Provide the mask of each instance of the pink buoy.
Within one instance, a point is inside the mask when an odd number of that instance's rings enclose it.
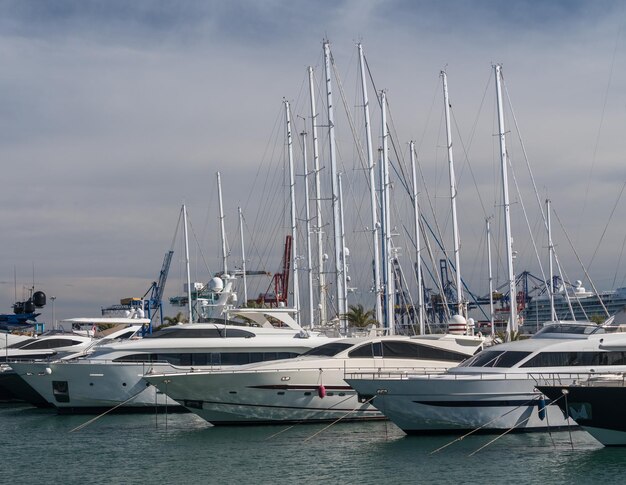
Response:
[[[326,390],[324,386],[325,385],[321,385],[319,386],[318,387],[318,395],[320,398],[324,398],[326,395]]]

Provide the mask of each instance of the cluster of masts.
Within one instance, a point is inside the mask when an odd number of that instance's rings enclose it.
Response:
[[[393,335],[395,327],[394,322],[395,295],[393,265],[397,252],[393,242],[390,203],[389,127],[387,121],[387,104],[385,90],[380,91],[381,135],[382,145],[379,151],[379,179],[376,185],[375,162],[373,149],[365,62],[362,45],[358,43],[359,69],[361,86],[369,187],[370,191],[371,233],[373,253],[373,290],[375,294],[375,318]],[[337,167],[335,137],[335,124],[332,82],[333,77],[332,60],[329,41],[323,43],[331,182],[336,288],[337,316],[345,329],[344,316],[348,310],[347,263],[347,251],[345,239],[341,174]],[[318,316],[314,314],[313,296],[312,253],[310,237],[308,197],[305,197],[306,247],[309,288],[309,320],[324,322],[327,318],[326,307],[322,302],[326,301],[324,277],[325,273],[321,232],[319,148],[317,134],[317,117],[313,77],[313,67],[308,67],[311,122],[316,202],[315,218],[317,225],[313,232],[317,235],[318,264],[316,277],[320,303]],[[446,71],[441,71],[444,98],[454,249],[454,260],[456,279],[456,312],[467,317],[467,308],[463,296],[460,266],[460,248],[456,207],[457,191],[452,146],[447,78]],[[513,269],[507,180],[506,145],[502,103],[501,80],[501,66],[494,65],[498,103],[498,116],[504,202],[507,257],[509,261],[508,273],[511,295],[515,295],[515,277]],[[289,102],[284,100],[290,183],[293,275],[293,293],[295,307],[299,307],[298,261],[296,239],[296,220],[293,148]],[[416,269],[418,290],[417,317],[420,335],[425,333],[425,323],[420,256],[419,211],[415,162],[415,147],[411,141],[410,148],[413,190],[412,197],[415,220]],[[305,189],[308,195],[308,177],[306,133],[302,133]],[[515,332],[517,319],[515,306],[511,304],[510,329]],[[377,201],[377,186],[380,193],[380,201]]]
[[[334,67],[328,40],[323,42],[327,121],[331,192],[334,269],[326,268],[329,258],[324,251],[322,211],[320,152],[318,136],[319,116],[316,106],[313,67],[307,67],[308,76],[313,167],[309,169],[307,147],[309,134],[305,130],[301,133],[305,200],[304,210],[306,267],[301,269],[302,256],[298,243],[292,120],[289,101],[283,100],[284,106],[289,174],[291,244],[291,274],[293,297],[297,323],[304,326],[323,325],[330,320],[339,321],[341,330],[347,329],[346,315],[348,311],[348,249],[346,244],[342,187],[342,174],[337,164],[333,94]],[[387,121],[387,103],[385,90],[380,90],[381,144],[377,160],[374,155],[366,74],[366,66],[362,45],[357,44],[358,52],[366,148],[371,222],[371,243],[373,251],[373,281],[371,287],[375,296],[374,318],[391,334],[395,333],[395,299],[396,295],[394,267],[398,251],[393,240],[390,201],[389,127]],[[445,118],[451,211],[456,298],[453,311],[467,318],[467,302],[464,297],[460,263],[460,242],[457,217],[457,186],[454,165],[447,73],[441,70]],[[507,172],[507,155],[502,96],[502,73],[500,65],[494,65],[497,107],[507,264],[510,298],[514,301],[516,290],[512,244]],[[420,225],[420,211],[418,202],[415,145],[410,141],[410,159],[412,175],[412,200],[414,216],[414,240],[416,251],[417,304],[415,313],[420,334],[426,333],[424,297],[421,264]],[[220,177],[218,172],[217,177],[222,245],[223,274],[228,275],[228,252],[226,244]],[[241,207],[239,208],[244,302],[248,302]],[[299,278],[304,269],[308,283],[307,305],[308,315],[301,314],[301,291]],[[491,330],[494,331],[493,310],[493,280],[491,272],[491,251],[489,233],[489,220],[487,220],[491,319]],[[518,321],[516,304],[510,304],[509,309],[507,333],[517,331]],[[309,207],[309,175],[313,177],[314,205]],[[327,276],[334,275],[334,295],[328,296]],[[193,321],[192,297],[188,297],[189,320]],[[187,269],[187,287],[192,288],[189,269]],[[186,239],[186,211],[183,206]],[[186,259],[188,268],[188,245],[186,241]],[[374,170],[378,162],[378,181]],[[317,265],[312,264],[315,252]]]

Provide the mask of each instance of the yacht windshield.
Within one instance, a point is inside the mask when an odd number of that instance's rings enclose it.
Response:
[[[570,323],[559,323],[557,324],[550,324],[545,326],[536,333],[532,338],[553,337],[558,337],[563,334],[576,335],[584,336],[596,333],[605,333],[604,329],[594,324]]]
[[[486,350],[460,364],[459,367],[512,367],[529,355],[532,352],[514,351],[502,351]]]
[[[337,342],[332,342],[312,349],[300,355],[303,356],[333,356],[350,347],[354,345],[353,343]]]

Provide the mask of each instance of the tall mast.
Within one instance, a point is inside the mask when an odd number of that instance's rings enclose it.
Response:
[[[384,224],[383,231],[384,248],[382,254],[382,256],[385,261],[385,301],[385,320],[388,327],[390,336],[395,334],[394,307],[393,275],[391,230],[390,217],[390,185],[389,170],[388,147],[388,134],[386,113],[387,109],[386,94],[384,90],[381,93],[382,140],[382,211]]]
[[[347,298],[348,288],[348,271],[347,259],[349,255],[348,249],[345,245],[345,234],[344,211],[342,183],[342,173],[338,172],[338,193],[340,213],[340,229],[342,248],[343,248],[342,255],[342,272],[341,272],[343,288],[343,297],[345,304],[345,308],[348,308],[348,302]],[[347,331],[347,322],[344,322],[344,319],[340,319],[344,325],[342,331]]]
[[[380,275],[379,235],[380,229],[377,213],[378,209],[376,201],[376,191],[374,169],[375,171],[375,163],[373,153],[371,131],[369,105],[365,72],[365,66],[362,46],[359,42],[358,46],[360,73],[361,78],[363,106],[365,122],[365,129],[370,191],[370,198],[372,225],[373,259],[374,279],[373,284],[373,288],[375,296],[375,315],[377,323],[383,321],[381,300]]]
[[[336,157],[336,153],[334,123],[334,107],[332,99],[331,70],[330,47],[328,41],[324,41],[324,51],[325,71],[327,94],[327,104],[331,173],[332,204],[333,214],[333,227],[334,237],[335,263],[337,306],[337,313],[340,321],[344,319],[346,308],[345,294],[343,286],[344,282],[343,269],[343,258],[344,248],[342,244],[340,227],[341,223],[340,218],[340,209],[338,199],[338,171]]]
[[[557,317],[555,309],[554,298],[553,270],[553,262],[554,248],[552,239],[551,222],[551,199],[546,199],[547,222],[548,234],[549,265],[549,283],[548,288],[549,292],[551,315],[551,321],[556,321]]]
[[[502,100],[501,77],[501,65],[494,65],[494,69],[496,81],[497,105],[500,148],[500,153],[502,177],[503,199],[505,226],[506,249],[509,283],[510,309],[509,322],[507,326],[507,336],[511,337],[511,332],[516,332],[518,327],[517,322],[517,300],[515,278],[513,263],[513,258],[510,213],[510,207],[508,187],[507,162],[507,157],[504,120]]]
[[[416,253],[416,272],[418,291],[418,319],[420,335],[425,335],[425,330],[422,282],[421,259],[421,251],[420,236],[419,221],[420,215],[418,201],[415,152],[414,142],[410,141],[410,157],[412,174],[414,221]]]
[[[308,68],[310,101],[312,132],[313,158],[313,163],[315,187],[315,200],[316,222],[315,230],[317,238],[317,269],[319,308],[319,322],[321,325],[325,324],[327,319],[326,302],[326,289],[324,264],[326,259],[323,250],[322,216],[321,195],[321,187],[318,140],[317,129],[317,113],[315,103],[315,97],[313,73],[313,68],[309,66]]]
[[[293,150],[291,126],[289,102],[284,99],[287,138],[289,173],[290,188],[291,222],[292,248],[292,252],[291,256],[292,260],[293,294],[294,306],[296,310],[295,319],[299,326],[300,318],[299,311],[300,307],[299,292],[298,269],[297,246],[296,204],[295,203],[295,180],[293,156]]]
[[[239,220],[240,236],[241,247],[242,255],[242,274],[243,286],[244,302],[244,306],[246,306],[248,301],[247,290],[246,260],[245,255],[244,237],[243,230],[243,216],[241,207],[238,207]]]
[[[495,334],[494,310],[493,293],[493,285],[492,264],[491,241],[490,218],[486,218],[487,245],[488,259],[489,292],[490,312],[491,336],[493,337]]]
[[[190,272],[189,246],[188,242],[187,211],[184,203],[182,207],[183,215],[183,223],[185,246],[185,262],[186,270],[187,286],[188,308],[188,319],[189,323],[193,323],[193,313],[192,294],[192,290]]]
[[[450,111],[450,105],[448,93],[447,76],[446,71],[441,71],[441,75],[443,82],[443,89],[445,113],[447,145],[451,206],[452,214],[455,271],[456,275],[457,305],[457,313],[463,315],[463,297],[460,264],[460,248],[458,231],[457,212],[456,202],[457,194],[457,190],[453,158],[451,130]]]
[[[222,198],[221,177],[219,172],[216,173],[217,179],[218,196],[219,214],[222,248],[223,270],[223,274],[227,274],[228,270],[228,264],[227,260],[228,256],[226,238],[224,219],[224,214]]]
[[[308,180],[309,174],[308,170],[307,149],[307,134],[305,129],[301,134],[302,138],[303,163],[304,169],[305,216],[305,223],[307,263],[308,295],[309,317],[309,325],[313,328],[315,315],[314,316],[313,283],[312,260],[311,235],[311,227],[309,195],[309,185]]]

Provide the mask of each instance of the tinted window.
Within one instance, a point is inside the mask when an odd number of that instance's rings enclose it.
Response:
[[[588,366],[619,365],[626,362],[626,352],[542,352],[520,367],[550,367],[573,366]]]
[[[353,344],[342,342],[332,342],[312,349],[300,355],[303,356],[333,356],[348,348],[352,346]]]
[[[298,353],[288,352],[258,352],[254,353],[246,352],[236,352],[212,353],[180,353],[134,354],[117,358],[113,362],[143,362],[147,363],[156,362],[166,362],[173,365],[184,366],[223,365],[240,365],[249,363],[298,357]]]
[[[466,359],[467,355],[443,349],[435,348],[414,342],[400,341],[385,341],[383,344],[383,356],[386,358],[404,358],[415,359],[436,360],[456,362],[460,362]]]
[[[348,356],[351,358],[356,358],[360,357],[363,358],[382,357],[383,355],[381,342],[377,342],[373,343],[369,343],[361,346],[349,352]]]
[[[485,350],[480,352],[473,357],[467,360],[460,364],[460,366],[467,367],[477,367],[490,366],[489,364],[495,360],[499,356],[505,352],[503,351]]]
[[[409,341],[392,341],[387,341],[365,344],[349,352],[349,358],[369,358],[374,357],[414,359],[433,360],[460,362],[467,358],[466,354],[435,348],[415,342]]]
[[[49,349],[77,345],[83,342],[71,339],[59,338],[56,339],[52,338],[41,340],[36,340],[20,348],[23,350],[40,349]]]
[[[255,337],[255,333],[244,330],[233,328],[234,329],[212,328],[185,328],[170,327],[154,332],[151,336],[147,336],[144,338],[222,338],[226,337],[231,338],[250,338]]]

